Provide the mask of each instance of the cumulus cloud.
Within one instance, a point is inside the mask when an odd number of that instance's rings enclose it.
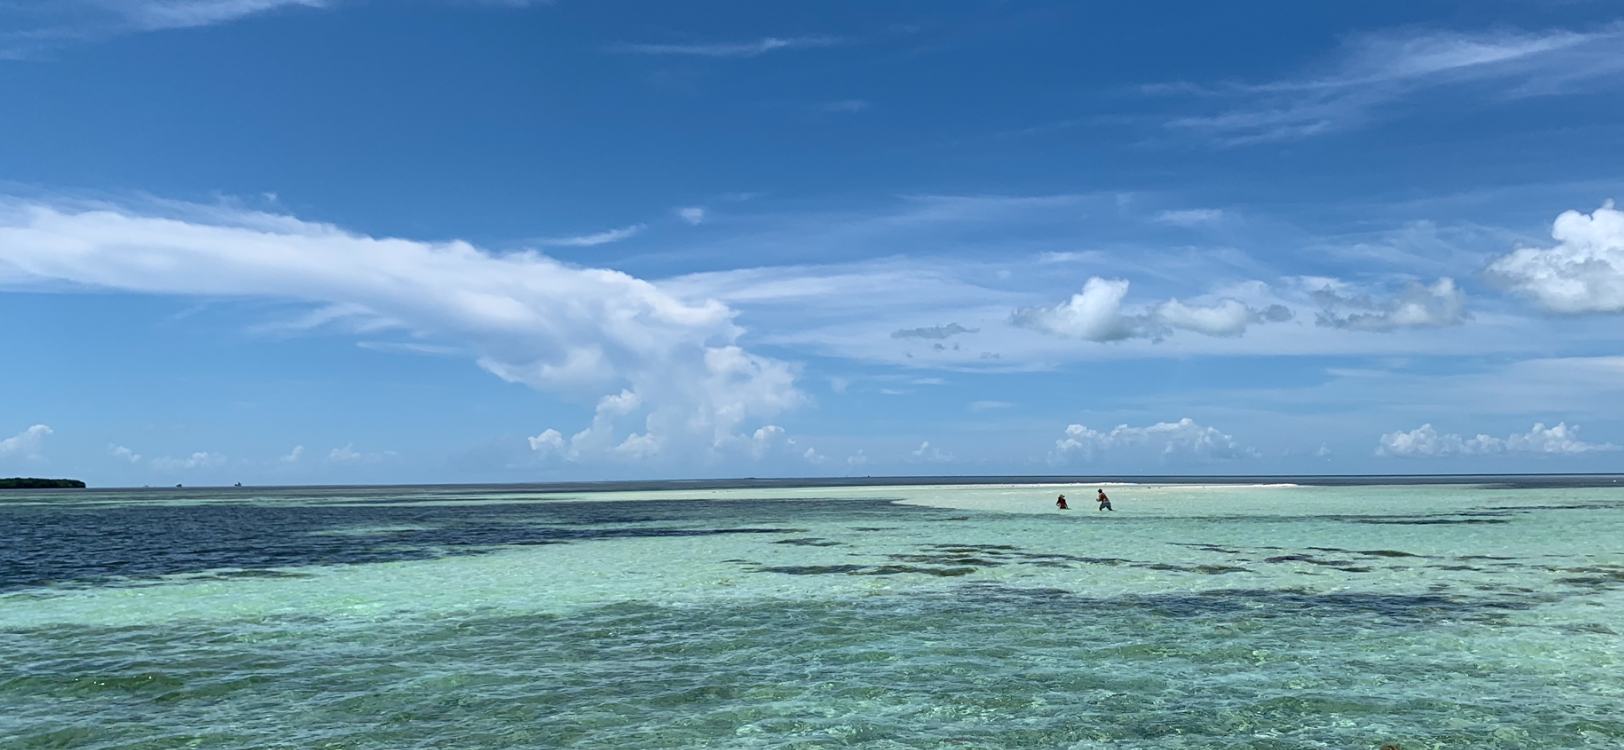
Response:
[[[1348,285],[1329,279],[1316,279],[1309,282],[1320,286],[1312,291],[1312,297],[1323,308],[1316,316],[1316,325],[1360,331],[1385,332],[1408,328],[1425,328],[1457,325],[1467,320],[1466,296],[1449,277],[1443,277],[1431,285],[1411,284],[1393,296],[1383,299],[1350,291]]]
[[[459,241],[437,243],[365,236],[287,216],[187,205],[168,205],[169,215],[153,215],[105,205],[69,206],[0,200],[0,270],[27,281],[75,283],[87,288],[153,294],[251,297],[309,304],[315,311],[289,328],[333,327],[361,331],[403,330],[417,340],[453,342],[486,370],[506,380],[577,399],[619,393],[601,401],[592,425],[571,439],[571,450],[634,457],[671,454],[673,447],[693,446],[713,450],[741,440],[737,432],[749,422],[761,423],[803,402],[790,364],[753,354],[734,343],[743,331],[733,323],[734,311],[716,300],[679,298],[651,283],[616,271],[571,266],[535,252],[495,255]]]
[[[356,462],[362,460],[362,454],[353,449],[353,444],[349,444],[345,446],[332,449],[329,454],[328,459],[330,461],[339,463]]]
[[[298,445],[291,449],[289,453],[281,456],[279,460],[284,463],[295,463],[302,459],[304,451],[304,446]]]
[[[1204,458],[1231,459],[1255,455],[1255,450],[1243,446],[1233,437],[1209,426],[1201,426],[1188,417],[1176,422],[1162,422],[1143,427],[1131,427],[1124,424],[1107,431],[1093,430],[1081,424],[1071,424],[1066,429],[1064,437],[1056,441],[1056,456],[1063,459],[1075,453],[1091,459],[1098,452],[1127,447],[1150,447],[1165,456],[1184,453]]]
[[[1558,454],[1572,455],[1598,451],[1620,450],[1619,446],[1610,443],[1596,444],[1586,443],[1578,439],[1578,426],[1569,427],[1564,423],[1548,428],[1542,423],[1536,423],[1529,432],[1511,435],[1504,439],[1484,434],[1468,437],[1455,434],[1441,434],[1429,423],[1410,431],[1396,431],[1381,436],[1376,452],[1378,456],[1399,457],[1424,457],[1513,453]]]
[[[756,430],[753,436],[751,450],[753,456],[759,459],[765,456],[779,446],[787,444],[793,444],[793,440],[788,438],[785,429],[776,425],[767,425]]]
[[[750,455],[757,460],[773,460],[784,461],[801,460],[815,465],[825,463],[828,459],[812,447],[801,448],[796,438],[790,436],[784,428],[776,425],[765,425],[754,432],[750,441]]]
[[[1589,215],[1576,211],[1563,212],[1554,222],[1551,234],[1558,244],[1551,248],[1523,248],[1493,260],[1486,269],[1489,278],[1520,295],[1531,299],[1545,310],[1559,314],[1612,313],[1624,312],[1624,214],[1610,201]]]
[[[909,459],[916,462],[939,463],[949,463],[954,461],[955,457],[950,453],[945,453],[939,449],[931,446],[930,441],[924,441],[919,448],[909,453]]]
[[[43,424],[36,424],[11,437],[0,440],[0,457],[11,456],[20,456],[26,458],[38,458],[45,438],[54,433],[51,428]]]
[[[1219,337],[1241,336],[1250,324],[1289,320],[1293,315],[1288,308],[1277,304],[1259,310],[1235,299],[1222,299],[1210,304],[1193,304],[1174,299],[1133,312],[1125,311],[1122,304],[1130,286],[1127,280],[1109,280],[1096,277],[1088,279],[1082,292],[1054,306],[1019,308],[1011,317],[1012,324],[1060,336],[1098,342],[1118,341],[1133,338],[1163,338],[1175,329]]]
[[[679,208],[676,212],[679,218],[691,225],[698,225],[704,222],[707,216],[707,212],[705,208],[697,206]]]
[[[932,326],[898,330],[891,333],[891,338],[898,339],[947,339],[956,335],[979,332],[979,329],[967,328],[956,323],[950,323],[944,326]]]
[[[373,463],[397,457],[396,451],[368,452],[356,451],[352,443],[344,446],[332,449],[329,453],[328,462],[346,464]]]
[[[554,429],[547,429],[538,435],[527,439],[532,450],[545,455],[562,455],[565,451],[565,442],[561,433]]]
[[[116,445],[109,445],[108,450],[109,454],[117,458],[129,461],[131,464],[139,463],[142,457],[127,447]]]
[[[151,461],[151,465],[158,470],[165,471],[186,470],[222,466],[226,461],[226,457],[222,455],[208,452],[195,452],[189,456],[183,458],[163,457],[155,458]]]

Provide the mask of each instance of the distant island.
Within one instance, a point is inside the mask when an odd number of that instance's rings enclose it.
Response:
[[[0,489],[43,489],[66,488],[86,488],[84,481],[69,479],[15,478],[0,478]]]

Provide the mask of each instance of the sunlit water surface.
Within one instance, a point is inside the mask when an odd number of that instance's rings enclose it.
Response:
[[[580,493],[431,489],[25,493],[0,494],[0,748],[508,748],[512,747],[957,748],[1616,748],[1624,743],[1624,490],[1615,487],[1417,486],[1108,486],[1117,511],[1094,511],[1093,487],[1000,485]],[[1071,496],[1072,511],[1053,508],[1056,493]]]

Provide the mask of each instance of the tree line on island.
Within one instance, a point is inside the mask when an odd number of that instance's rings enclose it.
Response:
[[[14,477],[12,478],[0,478],[0,489],[30,489],[85,488],[86,484],[82,480],[66,479],[49,479]]]

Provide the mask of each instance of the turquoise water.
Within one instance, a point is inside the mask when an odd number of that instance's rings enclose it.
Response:
[[[1093,485],[763,489],[570,494],[419,489],[48,493],[0,495],[0,748],[507,748],[512,747],[953,748],[1617,748],[1624,740],[1624,489],[1604,487],[1384,486],[1108,486],[1117,512],[1093,511]],[[1068,513],[1053,509],[1057,492],[1074,500]]]

